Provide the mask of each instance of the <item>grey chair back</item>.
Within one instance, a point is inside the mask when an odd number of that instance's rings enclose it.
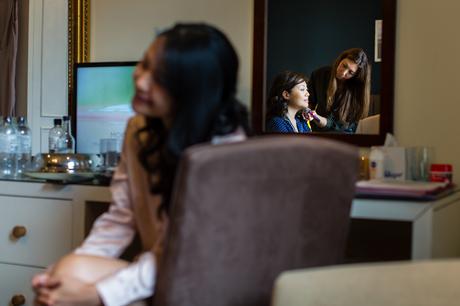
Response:
[[[295,135],[264,136],[237,143],[221,145],[198,145],[187,150],[181,161],[173,195],[168,237],[158,275],[153,305],[160,306],[230,306],[269,305],[273,283],[276,277],[284,270],[337,264],[343,259],[350,213],[358,171],[358,150],[352,146],[316,137],[307,137]]]

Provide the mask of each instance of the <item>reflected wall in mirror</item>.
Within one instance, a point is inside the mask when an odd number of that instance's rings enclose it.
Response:
[[[276,75],[282,71],[289,70],[302,73],[309,78],[313,71],[322,67],[331,66],[341,52],[350,48],[358,47],[364,50],[372,67],[369,110],[368,117],[353,128],[353,135],[345,135],[341,133],[333,133],[315,132],[314,134],[340,139],[361,145],[370,145],[382,143],[385,133],[392,132],[393,112],[393,93],[395,21],[396,0],[354,0],[350,1],[330,0],[325,1],[303,0],[255,0],[253,92],[252,116],[255,131],[259,133],[264,132],[268,92]],[[383,32],[378,32],[379,20],[383,20]],[[310,104],[311,109],[317,105]]]

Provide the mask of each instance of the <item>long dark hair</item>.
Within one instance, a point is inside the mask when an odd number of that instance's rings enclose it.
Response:
[[[338,107],[338,113],[340,121],[349,123],[358,121],[368,114],[370,100],[371,72],[371,67],[366,54],[362,48],[354,48],[343,51],[335,61],[333,65],[327,93],[327,110],[330,111],[334,105]],[[349,59],[359,66],[356,73],[351,79],[344,81],[344,86],[338,88],[336,73],[338,67],[341,61],[346,58]],[[340,101],[335,101],[336,99],[340,99]]]
[[[273,81],[269,93],[267,100],[267,105],[266,120],[276,116],[283,116],[287,113],[288,107],[288,102],[283,96],[283,92],[286,91],[290,93],[292,89],[297,85],[303,82],[308,82],[308,78],[305,76],[303,74],[291,71],[283,71],[276,76]]]
[[[138,140],[142,143],[138,156],[141,163],[150,175],[151,193],[163,195],[159,213],[163,211],[169,212],[169,205],[177,164],[182,152],[188,147],[195,144],[212,140],[213,136],[231,133],[241,127],[248,133],[248,116],[246,108],[235,99],[238,65],[238,57],[233,47],[225,35],[214,27],[204,24],[177,24],[172,28],[160,34],[158,38],[164,40],[164,45],[157,60],[158,66],[151,77],[166,90],[173,100],[173,118],[171,126],[167,129],[159,118],[147,118],[145,127],[138,131]]]

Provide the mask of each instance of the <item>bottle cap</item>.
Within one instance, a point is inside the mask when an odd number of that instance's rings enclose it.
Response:
[[[432,164],[431,167],[431,171],[442,172],[452,172],[452,165],[450,164]]]
[[[55,119],[54,120],[54,125],[61,125],[62,124],[62,120],[58,118],[57,118]]]

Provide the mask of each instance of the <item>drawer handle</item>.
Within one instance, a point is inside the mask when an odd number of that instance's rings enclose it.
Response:
[[[27,232],[27,231],[26,227],[17,225],[19,226],[15,226],[12,231],[12,236],[16,239],[18,239],[22,237],[26,236]]]
[[[26,299],[25,299],[24,295],[20,294],[16,295],[14,295],[11,300],[11,304],[14,306],[20,306],[25,304],[26,303]]]

